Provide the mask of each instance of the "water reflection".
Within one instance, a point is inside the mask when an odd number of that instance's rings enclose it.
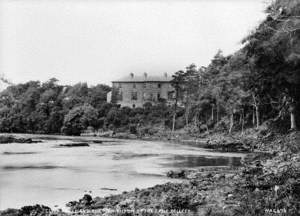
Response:
[[[4,170],[16,170],[33,169],[41,169],[39,170],[48,169],[53,169],[64,168],[66,167],[51,165],[20,165],[18,166],[2,166],[1,168]]]
[[[113,155],[113,160],[124,160],[138,158],[155,157],[159,156],[159,154],[155,154],[139,153],[123,152],[121,153],[115,153],[115,155]]]
[[[29,154],[36,154],[39,152],[10,152],[6,151],[1,154],[6,155],[23,155],[26,154],[24,155]]]
[[[204,166],[240,166],[241,164],[241,158],[239,157],[208,157],[204,156],[186,155],[176,155],[168,157],[167,158],[168,162],[162,164],[165,166],[183,168],[192,168]]]

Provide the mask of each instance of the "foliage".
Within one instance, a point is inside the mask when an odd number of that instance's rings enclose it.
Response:
[[[58,133],[62,131],[68,134],[78,134],[90,125],[95,129],[120,129],[129,130],[129,125],[137,126],[142,125],[146,126],[160,124],[173,130],[185,127],[194,133],[198,133],[214,131],[243,131],[248,127],[259,127],[263,122],[268,122],[272,125],[278,125],[283,132],[291,129],[295,130],[300,122],[300,72],[300,3],[296,0],[275,0],[266,10],[267,18],[248,36],[243,39],[243,47],[231,55],[225,56],[220,49],[213,58],[207,67],[198,67],[193,63],[183,70],[177,71],[173,76],[171,83],[174,88],[172,103],[167,105],[166,101],[161,101],[154,105],[147,103],[141,108],[120,107],[113,103],[106,103],[106,94],[112,89],[105,85],[98,85],[90,87],[85,83],[79,83],[72,86],[64,86],[57,84],[58,80],[53,78],[43,84],[38,81],[30,81],[26,83],[10,86],[0,94],[0,132]],[[118,97],[117,93],[112,96],[113,101]]]
[[[220,49],[207,67],[202,67],[198,68],[193,64],[187,67],[185,71],[179,71],[174,74],[172,82],[176,92],[176,98],[178,99],[185,111],[185,124],[189,125],[190,123],[199,129],[200,133],[204,127],[208,130],[218,128],[219,121],[227,122],[226,129],[230,132],[234,130],[244,130],[244,128],[254,126],[258,127],[264,121],[272,120],[272,123],[276,123],[286,130],[290,128],[295,129],[300,120],[299,115],[300,107],[299,103],[300,99],[300,75],[299,71],[300,63],[300,18],[299,1],[293,0],[284,1],[278,0],[272,3],[266,11],[268,16],[250,35],[243,40],[243,47],[232,55],[224,56]],[[224,121],[225,117],[229,121]]]
[[[171,117],[171,108],[167,106],[166,101],[161,101],[154,105],[148,103],[141,108],[137,108],[121,107],[115,104],[106,102],[106,95],[111,89],[105,85],[99,85],[88,87],[86,83],[79,83],[72,86],[65,86],[59,85],[57,79],[53,78],[44,83],[32,81],[22,84],[12,85],[0,93],[0,132],[36,133],[58,134],[63,133],[69,135],[78,135],[88,129],[93,129],[129,131],[137,135],[137,130],[138,125],[146,125],[159,124],[164,125]]]
[[[89,126],[96,128],[98,127],[98,115],[97,110],[90,105],[86,104],[85,105],[79,106],[76,107],[69,111],[69,113],[65,116],[63,125],[62,130],[63,133],[69,135],[80,135],[81,132]]]
[[[106,95],[110,88],[104,85],[100,85],[89,87],[84,83],[79,83],[73,86],[67,86],[59,85],[57,79],[53,78],[43,84],[37,81],[30,81],[24,84],[12,85],[0,93],[0,128],[1,132],[18,132],[23,133],[27,132],[32,133],[60,133],[62,128],[69,134],[70,128],[79,119],[73,115],[80,114],[80,110],[84,110],[82,115],[79,121],[81,125],[80,129],[84,129],[90,126],[98,126],[96,120],[98,117],[98,110],[93,109],[93,106],[99,108],[99,111],[105,109],[104,105],[106,102]]]
[[[8,209],[4,211],[0,212],[0,215],[3,216],[42,216],[49,215],[51,214],[51,210],[49,207],[42,205],[37,205],[39,204],[32,206],[25,206],[20,209]]]
[[[300,198],[299,194],[300,186],[299,178],[300,178],[299,156],[294,156],[285,154],[284,157],[287,157],[294,162],[288,162],[281,158],[277,157],[263,167],[248,168],[244,174],[244,182],[240,184],[237,188],[236,194],[240,202],[240,206],[236,210],[236,215],[270,215],[271,213],[275,213],[279,215],[299,215],[300,211]],[[269,166],[273,163],[274,168]]]

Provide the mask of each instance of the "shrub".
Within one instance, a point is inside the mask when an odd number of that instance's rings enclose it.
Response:
[[[137,130],[136,125],[130,125],[129,130],[131,134],[137,134]]]

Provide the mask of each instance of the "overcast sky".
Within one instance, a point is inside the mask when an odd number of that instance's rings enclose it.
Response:
[[[166,72],[170,74],[184,68],[191,63],[206,66],[219,48],[226,54],[232,53],[241,46],[240,42],[266,15],[262,12],[266,6],[266,0],[107,0],[0,0],[0,73],[4,73],[12,82],[17,83],[33,80],[45,81],[52,77],[58,78],[62,84],[73,84],[79,82],[86,82],[92,85],[100,83],[110,84],[112,80],[117,79],[130,73],[141,74],[145,72],[157,75]]]

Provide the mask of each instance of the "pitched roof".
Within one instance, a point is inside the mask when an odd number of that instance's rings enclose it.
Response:
[[[165,74],[161,76],[150,76],[146,74],[142,75],[135,75],[131,74],[129,75],[124,77],[117,80],[111,82],[170,82],[172,80],[172,76]]]

